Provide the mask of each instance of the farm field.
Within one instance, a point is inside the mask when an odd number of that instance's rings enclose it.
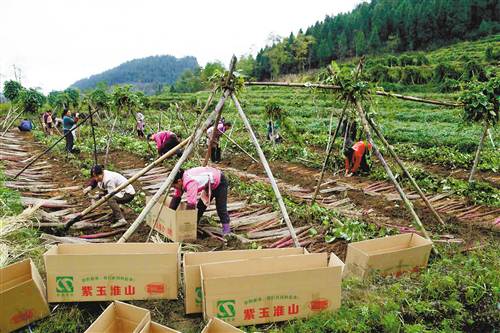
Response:
[[[489,71],[490,80],[498,85],[499,60],[483,60],[487,47],[500,52],[500,34],[474,41],[464,42],[426,52],[428,63],[416,66],[428,80],[420,84],[403,84],[405,66],[392,66],[388,75],[399,82],[374,82],[372,69],[388,60],[388,55],[367,57],[365,71],[359,79],[350,71],[360,62],[359,57],[341,61],[337,66],[357,84],[371,86],[365,90],[327,90],[311,87],[310,83],[338,84],[348,82],[346,76],[321,82],[324,70],[282,76],[275,80],[300,83],[307,87],[282,87],[247,85],[227,70],[211,81],[218,89],[204,114],[203,110],[211,93],[209,89],[186,93],[167,91],[151,96],[132,91],[130,87],[99,88],[78,94],[74,102],[66,91],[55,94],[32,113],[24,112],[22,116],[31,119],[34,127],[28,134],[6,126],[13,117],[12,110],[30,105],[11,101],[0,104],[0,184],[0,267],[28,258],[32,259],[42,276],[46,275],[43,255],[49,246],[58,243],[110,243],[118,241],[141,215],[149,201],[185,156],[170,157],[157,165],[132,183],[137,193],[132,201],[122,207],[127,224],[114,228],[110,209],[105,205],[98,207],[65,230],[66,223],[95,202],[81,191],[87,186],[92,166],[100,164],[129,178],[158,159],[156,146],[136,134],[136,113],[144,114],[146,134],[168,129],[184,140],[197,133],[194,129],[214,110],[225,89],[224,80],[236,82],[231,88],[245,113],[272,171],[300,245],[312,253],[332,253],[345,262],[349,243],[407,233],[429,234],[435,250],[430,257],[428,266],[412,272],[383,276],[375,273],[364,279],[353,277],[342,279],[342,306],[335,312],[321,312],[308,318],[239,328],[247,332],[295,333],[302,332],[497,332],[500,328],[500,132],[498,128],[498,94],[496,110],[486,133],[484,122],[472,122],[464,117],[464,93],[471,89],[467,81],[446,92],[431,78],[439,63],[444,61],[457,68],[472,59]],[[228,207],[232,229],[231,237],[223,235],[214,203],[198,224],[196,240],[181,242],[181,253],[192,252],[293,247],[294,243],[281,212],[281,206],[233,99],[228,98],[221,113],[225,123],[233,123],[221,138],[222,161],[208,164],[223,171],[229,182]],[[373,139],[426,230],[422,230],[406,207],[383,164],[372,151],[369,157],[371,171],[347,177],[344,173],[344,138],[340,135],[334,144],[315,203],[313,198],[332,134],[339,125],[345,104],[350,119],[358,122],[356,141],[368,141],[362,129],[355,101],[360,101],[370,120],[376,124],[443,221],[439,222],[418,194],[411,182],[379,138]],[[18,331],[44,333],[85,332],[110,302],[51,303],[51,315]],[[185,333],[200,332],[206,324],[201,314],[185,314],[183,289],[179,288],[177,300],[129,301],[134,305],[148,309],[154,321]],[[40,113],[52,108],[60,113],[68,105],[72,111],[83,113],[76,134],[77,154],[68,153],[60,132],[47,135],[41,126]],[[127,241],[165,243],[169,240],[143,222]],[[181,167],[186,169],[202,165],[207,149],[204,129],[202,137]],[[462,103],[458,106],[446,106],[375,95],[374,90],[383,90],[427,100]],[[272,119],[283,141],[274,144],[267,138],[268,124]],[[468,181],[481,136],[484,140],[473,181]],[[410,52],[399,56],[417,58],[420,53]],[[280,111],[270,118],[270,107]]]

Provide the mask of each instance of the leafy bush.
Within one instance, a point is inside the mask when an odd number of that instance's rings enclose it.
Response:
[[[439,83],[443,82],[446,78],[451,79],[458,80],[461,76],[459,72],[451,65],[447,63],[440,63],[434,68],[434,72],[433,77],[434,82]]]
[[[499,119],[500,89],[500,78],[494,78],[487,82],[470,82],[467,86],[467,88],[460,97],[460,101],[464,104],[464,118],[466,121],[477,122],[485,122],[493,125],[497,123]]]
[[[11,101],[15,101],[19,96],[22,90],[24,89],[20,83],[16,81],[11,80],[4,83],[3,94],[7,99]]]
[[[478,61],[471,60],[467,62],[466,61],[464,72],[464,79],[467,80],[473,80],[474,78],[480,81],[485,81],[487,80],[487,76],[484,67],[477,62]]]
[[[461,87],[459,81],[454,79],[446,78],[439,86],[439,91],[445,93],[459,91]]]
[[[389,73],[389,68],[385,66],[381,65],[377,65],[371,68],[370,67],[369,74],[370,80],[373,82],[393,82],[392,78]]]
[[[422,84],[426,83],[430,81],[430,76],[423,71],[420,67],[414,66],[407,66],[401,69],[401,78],[400,80],[402,84]]]

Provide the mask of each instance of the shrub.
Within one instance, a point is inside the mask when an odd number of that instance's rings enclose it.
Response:
[[[451,79],[458,80],[460,77],[460,73],[451,65],[447,63],[440,63],[434,68],[434,72],[433,77],[434,82],[439,83],[443,82],[446,78]]]
[[[425,74],[421,68],[414,66],[407,66],[401,69],[401,78],[400,80],[402,84],[423,84],[429,82],[430,78]]]
[[[473,60],[470,60],[465,64],[464,77],[465,80],[471,80],[475,78],[480,81],[487,81],[487,76],[483,66],[482,66],[477,62]]]
[[[405,66],[410,66],[414,65],[414,58],[408,55],[401,55],[399,59],[399,65],[404,67]]]

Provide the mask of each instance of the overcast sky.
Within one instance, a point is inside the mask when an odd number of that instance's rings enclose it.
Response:
[[[190,55],[195,56],[202,67],[207,61],[220,60],[227,65],[232,54],[240,55],[250,52],[254,54],[265,45],[270,34],[285,36],[313,24],[326,16],[352,10],[361,0],[309,0],[305,1],[251,0],[242,1],[220,0],[183,0],[179,1],[135,0],[0,0],[0,84],[14,77],[13,64],[22,69],[22,85],[29,87],[40,87],[46,92],[64,89],[78,80],[114,67],[128,60],[154,55],[170,54],[179,57]]]

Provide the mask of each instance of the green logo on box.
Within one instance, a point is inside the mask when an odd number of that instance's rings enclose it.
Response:
[[[61,293],[74,293],[73,278],[72,276],[56,276],[56,292]]]
[[[196,289],[195,287],[196,298],[195,303],[197,304],[201,304],[202,302],[202,291],[201,287],[197,287]]]
[[[225,319],[235,317],[236,313],[235,300],[223,300],[217,302],[218,313],[217,316],[220,319]]]

